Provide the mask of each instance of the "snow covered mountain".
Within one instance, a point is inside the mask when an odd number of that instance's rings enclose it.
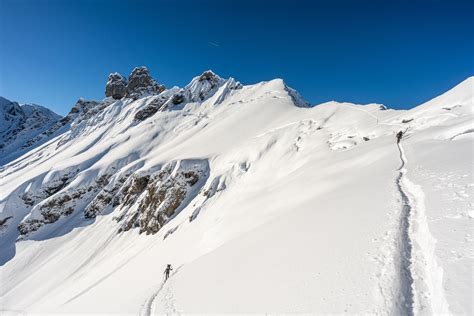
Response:
[[[439,97],[410,110],[391,110],[379,104],[358,105],[349,103],[329,102],[312,107],[281,79],[244,86],[232,78],[224,79],[208,70],[183,87],[167,88],[153,80],[144,66],[134,69],[127,79],[116,73],[109,75],[105,99],[99,102],[79,100],[65,120],[42,140],[42,144],[3,166],[0,171],[0,307],[5,310],[50,313],[54,312],[139,313],[143,315],[164,312],[288,312],[409,314],[452,313],[472,314],[473,216],[473,76]],[[175,266],[171,278],[164,283],[162,273],[167,262]],[[397,145],[395,133],[405,131],[402,141]]]
[[[33,144],[31,140],[52,127],[61,117],[48,109],[35,104],[26,104],[20,105],[16,102],[13,102],[0,96],[0,165],[10,161],[31,149]]]

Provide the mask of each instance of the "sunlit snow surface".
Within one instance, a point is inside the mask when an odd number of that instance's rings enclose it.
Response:
[[[0,169],[0,220],[10,217],[0,230],[0,309],[5,311],[151,314],[155,313],[278,312],[409,314],[453,313],[472,314],[473,218],[473,77],[444,94],[411,110],[386,110],[378,104],[360,105],[330,102],[310,108],[295,105],[295,94],[278,79],[229,91],[224,83],[204,102],[175,106],[140,122],[134,120],[135,113],[147,106],[153,97],[116,101],[86,120],[73,122],[69,130]],[[73,212],[20,237],[17,226],[26,221],[41,218],[41,207],[55,197],[96,185],[96,180],[106,173],[114,181],[122,176],[150,174],[168,164],[191,170],[198,161],[205,175],[200,191],[186,196],[182,206],[156,234],[139,234],[138,228],[120,232],[119,207],[104,206],[95,219],[83,218],[95,191],[85,192],[73,207]],[[54,183],[67,174],[68,183],[51,197],[35,196],[47,184]],[[173,264],[174,272],[168,282],[163,283],[163,271],[167,263]],[[407,132],[398,147],[395,135],[400,129]],[[24,193],[36,199],[32,206],[25,204]],[[129,211],[137,211],[140,195]]]

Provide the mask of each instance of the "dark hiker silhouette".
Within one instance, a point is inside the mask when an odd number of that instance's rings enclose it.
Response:
[[[173,269],[172,270],[171,264],[168,264],[164,272],[165,276],[165,282],[169,277],[170,273]]]
[[[403,132],[401,131],[400,131],[396,134],[397,140],[397,144],[400,143],[401,140],[403,136]]]

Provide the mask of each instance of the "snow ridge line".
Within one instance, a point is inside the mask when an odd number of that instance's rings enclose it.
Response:
[[[402,297],[402,303],[399,307],[403,313],[407,315],[430,314],[450,314],[442,283],[443,269],[437,264],[434,252],[436,240],[430,233],[424,205],[424,194],[420,186],[415,184],[408,179],[406,165],[407,161],[402,144],[397,144],[400,154],[401,164],[396,183],[402,199],[402,207],[400,223],[401,237],[400,253],[401,257],[400,268],[400,293]]]

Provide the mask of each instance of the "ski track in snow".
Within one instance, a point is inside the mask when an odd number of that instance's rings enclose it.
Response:
[[[163,281],[159,287],[147,300],[142,306],[142,307],[139,313],[140,316],[149,316],[151,315],[152,307],[154,301],[156,297],[163,288],[165,284],[165,281]]]
[[[412,211],[408,197],[404,191],[401,180],[405,174],[405,166],[406,160],[401,146],[399,142],[398,146],[400,154],[401,165],[399,169],[399,174],[396,181],[398,190],[401,196],[402,208],[400,214],[400,237],[399,235],[400,243],[399,251],[400,261],[400,278],[399,287],[401,303],[399,305],[400,311],[407,315],[413,315],[413,288],[412,290],[413,278],[411,269],[412,251],[412,243],[410,233],[410,218]]]
[[[183,266],[181,265],[172,273],[168,279],[163,281],[157,289],[146,301],[142,306],[139,313],[140,316],[148,316],[153,315],[153,305],[157,296],[163,289],[168,282],[169,286],[166,289],[165,301],[166,313],[172,313],[174,314],[178,312],[174,304],[174,298],[172,288],[172,278],[179,270]]]
[[[399,297],[398,308],[399,312],[405,315],[434,314],[449,314],[448,305],[444,294],[443,283],[443,272],[441,267],[437,264],[434,252],[436,241],[430,233],[424,205],[424,194],[420,186],[410,181],[406,174],[407,172],[406,165],[408,161],[402,145],[398,142],[401,164],[396,181],[397,188],[401,196],[402,206],[400,217],[399,253],[400,257],[399,268]]]

